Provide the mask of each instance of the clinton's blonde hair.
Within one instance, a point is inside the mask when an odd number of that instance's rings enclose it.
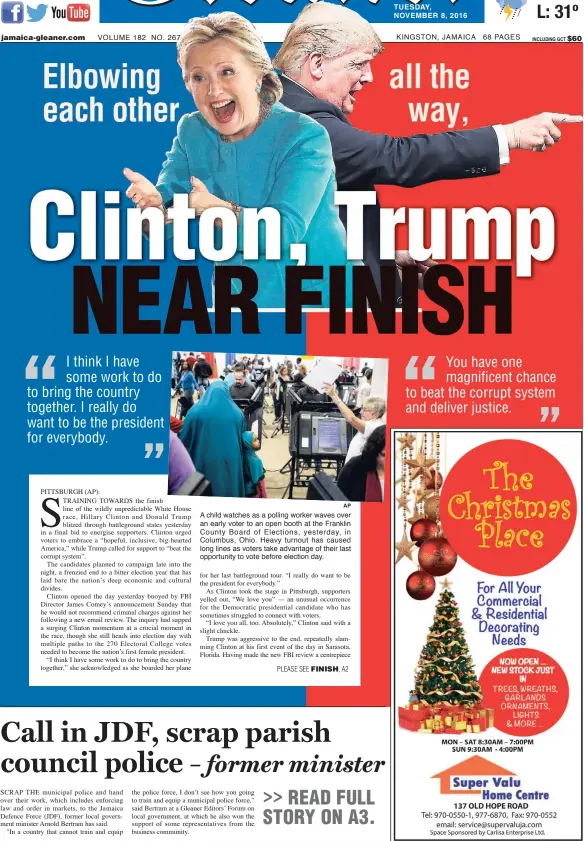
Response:
[[[348,8],[325,2],[320,2],[306,6],[289,28],[280,49],[274,59],[273,66],[290,75],[299,74],[307,57],[314,52],[328,58],[335,58],[350,49],[370,49],[374,55],[382,51],[383,46],[372,25],[354,11]]]
[[[194,48],[220,38],[228,40],[242,52],[250,63],[262,74],[262,85],[259,94],[261,100],[272,106],[282,96],[282,85],[272,66],[270,59],[263,42],[256,29],[247,19],[233,12],[222,12],[189,20],[177,44],[177,60],[183,72],[183,79],[187,82],[186,66],[188,54]]]

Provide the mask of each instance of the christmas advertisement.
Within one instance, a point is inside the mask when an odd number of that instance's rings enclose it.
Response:
[[[398,433],[395,442],[395,580],[393,625],[395,637],[395,758],[395,839],[460,837],[580,839],[581,757],[582,676],[581,625],[581,436],[576,432],[413,431]]]

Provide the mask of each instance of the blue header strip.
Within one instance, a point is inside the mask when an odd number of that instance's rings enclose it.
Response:
[[[191,18],[226,11],[235,11],[255,23],[291,23],[307,4],[304,0],[234,0],[217,0],[211,5],[205,0],[116,0],[101,0],[100,18],[102,23],[167,23],[182,24]],[[414,2],[407,0],[351,0],[350,8],[372,23],[473,23],[484,22],[484,0],[421,0]],[[330,0],[341,5],[340,0]]]

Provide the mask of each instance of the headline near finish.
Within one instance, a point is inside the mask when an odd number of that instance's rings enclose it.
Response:
[[[425,208],[384,208],[380,210],[381,260],[394,260],[399,226],[407,226],[408,249],[414,260],[445,259],[448,252],[453,261],[472,259],[510,261],[494,268],[494,282],[488,290],[484,265],[469,265],[467,279],[455,265],[444,263],[431,267],[424,276],[422,290],[437,309],[419,311],[419,290],[417,266],[403,267],[401,296],[394,266],[382,267],[379,289],[367,265],[333,266],[329,272],[331,333],[346,332],[347,280],[352,283],[352,328],[355,333],[367,333],[369,311],[379,333],[418,333],[421,326],[434,335],[450,335],[459,331],[468,317],[468,333],[485,333],[485,309],[494,307],[495,333],[512,332],[512,268],[518,277],[532,277],[534,262],[545,262],[553,256],[555,245],[555,219],[549,207],[519,208],[512,212],[505,208],[431,208],[428,220]],[[192,265],[178,267],[165,319],[141,317],[140,307],[159,307],[159,293],[141,283],[160,279],[159,265],[122,266],[122,306],[119,314],[117,266],[101,266],[101,285],[91,265],[76,265],[73,270],[73,333],[90,333],[90,312],[101,334],[178,334],[184,322],[191,322],[197,334],[230,333],[232,309],[241,310],[243,333],[259,333],[258,307],[254,300],[259,288],[258,274],[248,265],[226,264],[241,249],[245,260],[280,260],[284,249],[296,265],[285,266],[286,333],[299,333],[302,329],[302,309],[322,307],[322,290],[304,290],[303,280],[323,280],[323,267],[309,263],[305,244],[285,241],[277,208],[241,209],[242,237],[238,237],[238,214],[227,208],[209,208],[200,215],[198,245],[200,255],[215,262],[215,320],[212,326],[198,268]],[[69,259],[79,243],[80,260],[143,261],[146,242],[151,261],[164,261],[168,242],[177,260],[192,263],[198,255],[190,240],[190,226],[196,211],[188,206],[188,194],[176,194],[166,216],[160,208],[127,208],[122,221],[120,191],[105,191],[100,209],[97,191],[81,191],[78,214],[73,197],[61,190],[42,190],[33,197],[30,210],[30,247],[35,256],[46,263]],[[347,260],[360,261],[363,257],[363,210],[377,199],[374,191],[337,191],[335,203],[347,211]],[[50,220],[67,216],[79,225],[79,235],[68,229],[49,234]],[[468,286],[467,306],[447,289]],[[103,254],[99,256],[98,217],[103,232]],[[240,281],[240,292],[232,291],[232,280]],[[173,225],[173,238],[165,236],[168,223]],[[494,255],[490,239],[491,225],[495,233]],[[426,246],[425,227],[429,227],[430,246]],[[401,319],[397,328],[396,311],[401,311]],[[472,255],[466,243],[472,239]],[[148,239],[143,235],[147,223]]]

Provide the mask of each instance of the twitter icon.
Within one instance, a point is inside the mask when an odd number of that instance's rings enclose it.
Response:
[[[48,8],[48,4],[39,4],[36,8],[32,6],[27,5],[28,22],[40,22],[44,17]]]

